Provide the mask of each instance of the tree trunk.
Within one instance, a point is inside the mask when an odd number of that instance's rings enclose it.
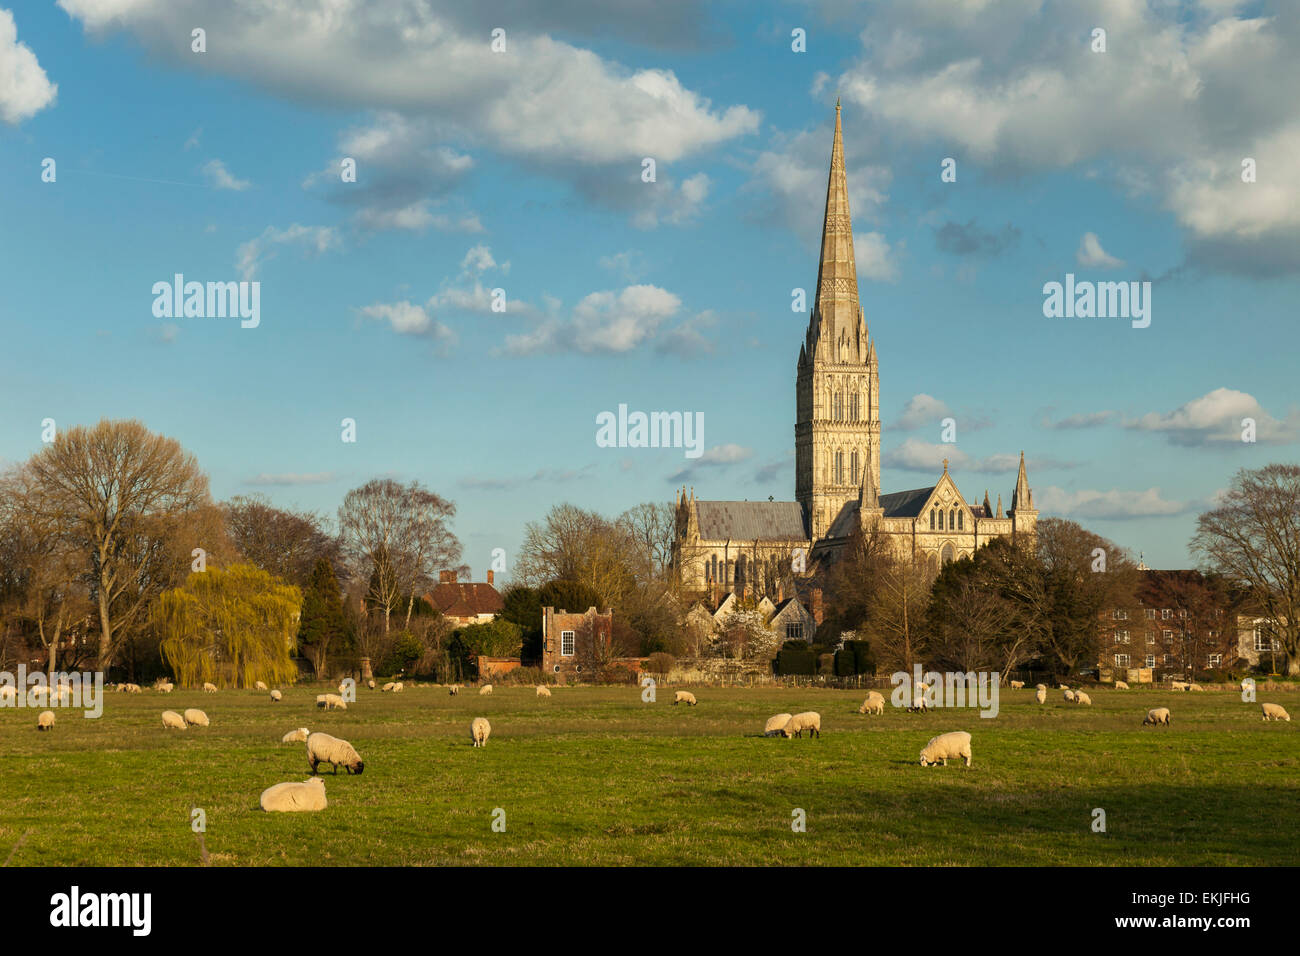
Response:
[[[408,597],[408,605],[404,628],[409,630],[409,623],[412,615],[414,596],[413,594]]]
[[[108,671],[112,633],[108,594],[101,576],[98,600],[101,629],[98,651],[97,669],[105,674]]]

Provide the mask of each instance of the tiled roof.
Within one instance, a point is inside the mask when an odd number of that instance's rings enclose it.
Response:
[[[702,501],[696,501],[701,539],[707,541],[728,540],[748,541],[757,540],[807,540],[807,534],[804,526],[802,509],[798,502],[738,501]]]
[[[482,614],[499,614],[503,608],[502,598],[492,585],[485,583],[444,583],[438,584],[425,598],[446,617],[472,617]]]

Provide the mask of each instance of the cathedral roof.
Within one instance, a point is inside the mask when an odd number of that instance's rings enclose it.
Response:
[[[797,502],[741,501],[708,501],[700,500],[696,502],[700,540],[799,540],[807,538],[801,505]]]
[[[880,504],[884,511],[885,517],[917,517],[937,486],[880,495]]]

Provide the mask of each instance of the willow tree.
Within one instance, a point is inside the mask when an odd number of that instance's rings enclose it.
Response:
[[[213,568],[191,574],[184,585],[164,593],[153,611],[153,622],[160,639],[160,650],[179,684],[192,688],[206,681],[250,687],[259,679],[268,683],[290,683],[297,675],[292,659],[302,601],[301,590],[250,564],[234,564],[225,569]]]

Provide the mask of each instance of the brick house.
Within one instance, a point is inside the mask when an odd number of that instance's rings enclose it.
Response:
[[[613,609],[602,613],[593,606],[583,613],[573,613],[544,606],[542,633],[542,669],[548,674],[553,674],[561,684],[571,679],[585,680],[595,678],[604,666],[613,662]]]
[[[494,573],[489,569],[486,582],[458,582],[456,571],[445,570],[440,572],[439,584],[423,597],[455,626],[490,622],[503,610],[503,602],[493,583]]]

